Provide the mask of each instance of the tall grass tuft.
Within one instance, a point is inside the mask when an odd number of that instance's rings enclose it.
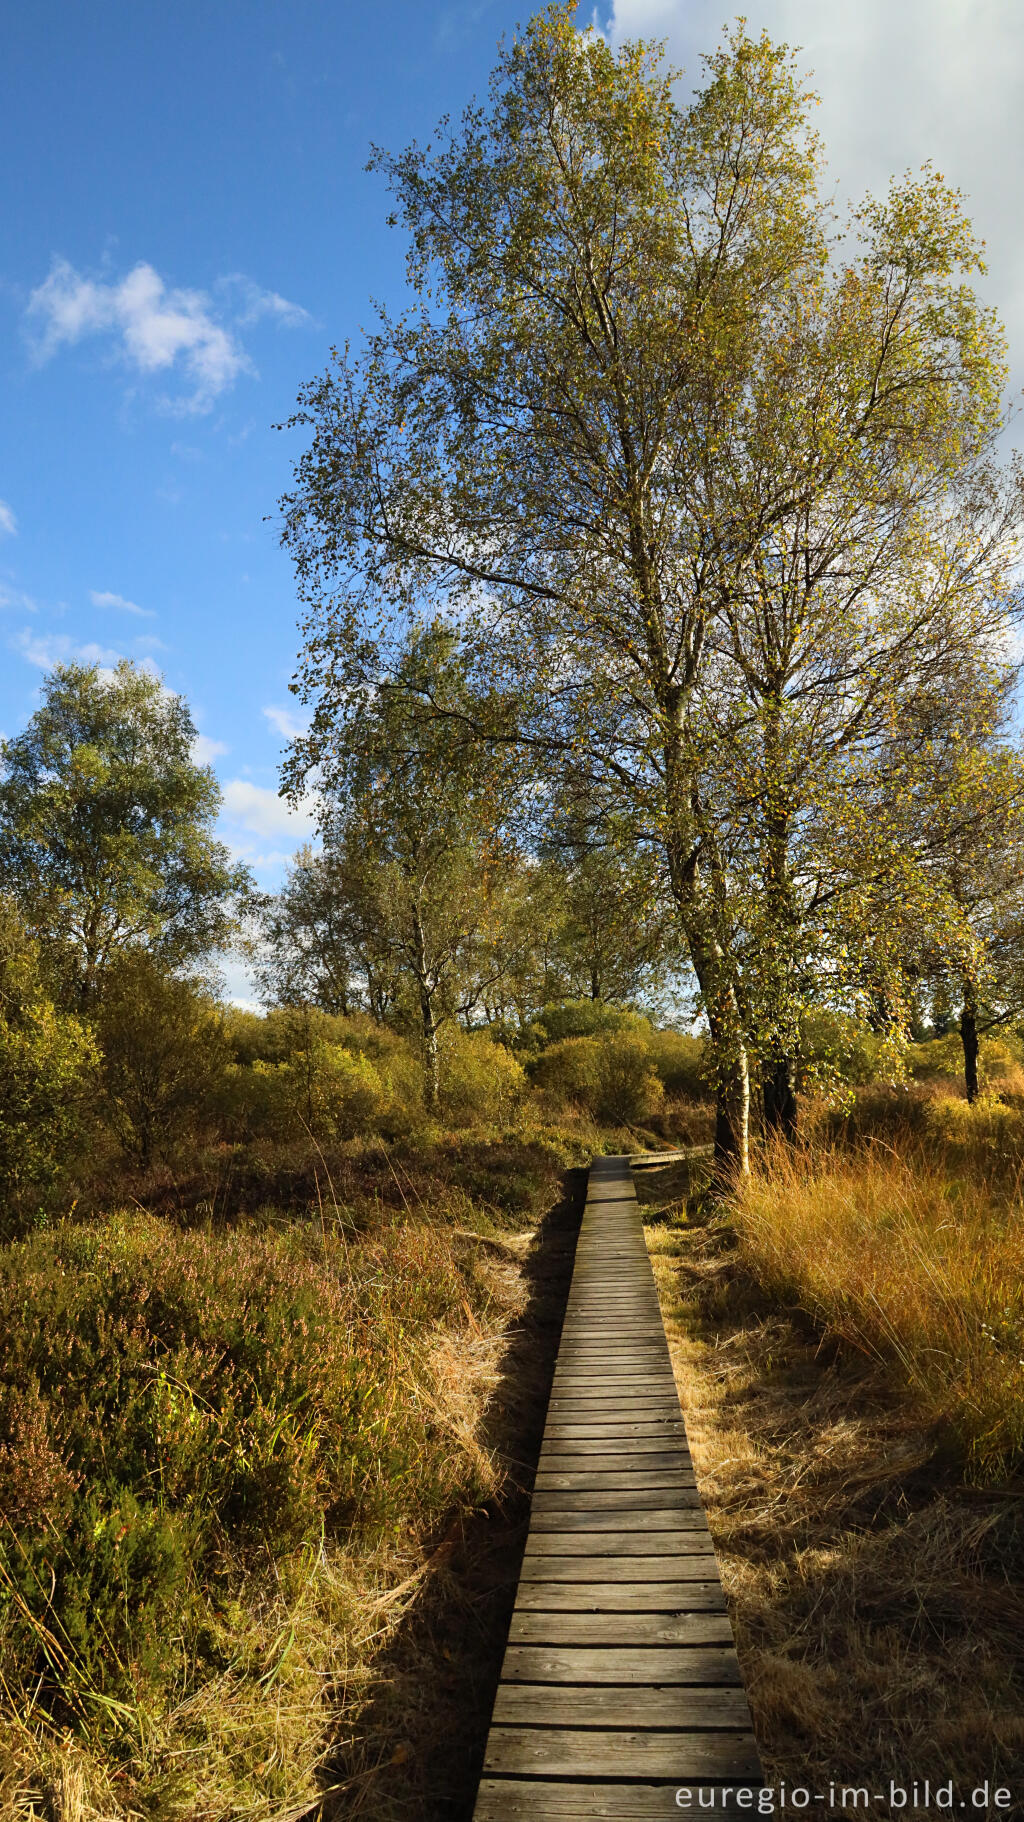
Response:
[[[805,1309],[824,1332],[880,1362],[907,1388],[961,1457],[970,1479],[988,1483],[1015,1470],[1024,1447],[1024,1220],[1015,1166],[1020,1119],[1010,1133],[1005,1109],[930,1102],[900,1122],[886,1140],[863,1138],[852,1147],[836,1144],[767,1150],[735,1212],[744,1259],[768,1295]]]

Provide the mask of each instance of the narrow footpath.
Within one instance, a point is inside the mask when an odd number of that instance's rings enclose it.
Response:
[[[761,1785],[761,1771],[714,1553],[696,1486],[628,1157],[597,1159],[590,1178],[533,1495],[530,1525],[473,1822],[599,1818],[604,1822],[641,1822],[689,1813],[731,1818],[751,1814],[749,1800],[738,1807],[733,1792]]]

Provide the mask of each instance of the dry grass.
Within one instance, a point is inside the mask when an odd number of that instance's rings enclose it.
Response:
[[[969,1790],[986,1777],[1014,1789],[1017,1804],[1024,1789],[1024,1680],[1021,1661],[1024,1602],[1020,1501],[973,1493],[935,1456],[935,1427],[878,1362],[809,1336],[807,1322],[768,1306],[724,1233],[662,1225],[648,1229],[691,1446],[731,1609],[757,1734],[769,1777],[818,1789],[833,1776],[878,1791],[929,1777]],[[888,1806],[872,1804],[872,1815],[889,1815]]]
[[[878,1363],[909,1393],[925,1421],[935,1427],[975,1481],[988,1483],[1016,1472],[1024,1443],[1024,1224],[1007,1126],[1020,1117],[1001,1107],[972,1109],[956,1102],[939,1104],[932,1144],[865,1143],[854,1147],[778,1148],[761,1159],[733,1217],[744,1263],[771,1301],[804,1309],[820,1332]]]

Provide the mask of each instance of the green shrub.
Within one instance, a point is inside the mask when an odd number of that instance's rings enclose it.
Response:
[[[86,1092],[93,1086],[97,1054],[92,1036],[80,1020],[57,1011],[47,996],[40,979],[38,951],[10,900],[0,900],[0,1192],[6,1206],[0,1221],[0,1235],[14,1234],[58,1180],[82,1139]]]
[[[503,1045],[496,1043],[485,1033],[468,1034],[448,1026],[441,1035],[441,1101],[446,1121],[457,1127],[468,1127],[477,1124],[503,1124],[514,1118],[522,1103],[526,1088],[526,1078],[521,1064]]]
[[[650,1061],[667,1094],[671,1096],[686,1096],[693,1099],[705,1099],[709,1093],[708,1083],[703,1073],[704,1043],[699,1037],[669,1029],[653,1031],[647,1045]]]
[[[614,1123],[641,1124],[657,1114],[664,1101],[664,1089],[652,1065],[648,1035],[639,1029],[607,1032],[603,1037],[575,1037],[552,1044],[532,1064],[530,1077],[556,1107],[576,1106],[596,1119]]]
[[[585,999],[548,1004],[542,1010],[539,1021],[549,1043],[556,1043],[567,1039],[590,1037],[612,1032],[650,1028],[648,1022],[632,1011],[607,1004],[599,1000]]]
[[[121,1146],[145,1168],[155,1157],[171,1155],[187,1136],[194,1139],[217,1118],[220,1084],[228,1055],[220,1009],[194,982],[165,973],[144,951],[127,952],[109,970],[94,1022],[102,1056],[102,1109]]]
[[[801,1022],[799,1080],[800,1091],[828,1093],[838,1086],[859,1087],[875,1082],[901,1078],[902,1062],[889,1041],[853,1017],[842,1013],[820,1010],[805,1014]]]
[[[653,1067],[647,1036],[643,1032],[621,1031],[609,1035],[600,1041],[599,1094],[595,1111],[602,1120],[629,1125],[644,1124],[661,1110],[664,1100],[664,1087]]]

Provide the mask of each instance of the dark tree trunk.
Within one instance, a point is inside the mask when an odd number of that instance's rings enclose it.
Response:
[[[781,1135],[790,1140],[796,1138],[798,1110],[796,1086],[796,1057],[791,1053],[780,1053],[770,1058],[764,1066],[762,1079],[765,1125],[767,1132]]]
[[[979,1057],[979,1039],[977,1027],[977,1003],[972,986],[966,986],[960,1020],[960,1031],[963,1049],[966,1092],[968,1102],[973,1104],[977,1099],[979,1091],[978,1061]]]

